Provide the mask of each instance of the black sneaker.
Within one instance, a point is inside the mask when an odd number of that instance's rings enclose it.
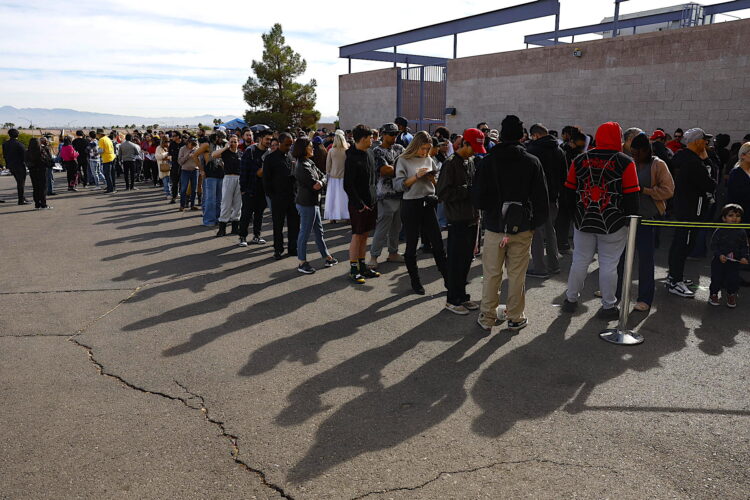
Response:
[[[570,301],[566,298],[563,303],[561,307],[561,311],[568,313],[572,313],[576,311],[578,304],[577,302],[572,302]]]
[[[274,252],[273,257],[276,260],[280,260],[284,258],[284,257],[281,253],[277,252]]]
[[[357,284],[365,284],[366,282],[365,278],[360,274],[358,273],[351,273],[351,271],[348,275],[350,280]]]
[[[365,266],[365,270],[364,271],[360,270],[360,273],[363,277],[368,278],[376,278],[381,276],[381,273],[378,272],[372,269],[370,269]]]
[[[333,267],[334,265],[338,264],[338,260],[332,257],[330,259],[326,259],[324,265],[327,268]]]
[[[252,245],[253,244],[259,245],[266,244],[266,240],[258,236],[255,236],[251,241]]]
[[[508,320],[507,324],[507,328],[511,330],[517,331],[527,326],[528,322],[527,318],[524,318],[519,321],[514,321]]]
[[[299,273],[307,274],[311,274],[315,273],[315,269],[311,267],[309,263],[307,262],[303,262],[303,263],[299,265],[297,269]]]
[[[549,278],[549,274],[546,272],[542,272],[531,270],[526,271],[526,276],[531,277],[543,279],[545,279]]]
[[[600,309],[598,315],[601,319],[605,319],[610,321],[619,319],[620,313],[619,307],[615,307],[609,308],[604,308]]]

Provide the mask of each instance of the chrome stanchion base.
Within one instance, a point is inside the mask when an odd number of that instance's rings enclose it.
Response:
[[[643,336],[631,330],[622,330],[616,328],[612,329],[603,330],[599,335],[601,339],[610,343],[620,345],[636,345],[644,342]]]

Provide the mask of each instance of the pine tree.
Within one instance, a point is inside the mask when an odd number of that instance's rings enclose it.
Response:
[[[244,99],[252,109],[245,113],[245,121],[251,124],[263,123],[281,131],[289,127],[310,127],[320,119],[320,113],[314,109],[316,101],[316,80],[312,79],[305,84],[294,81],[306,71],[306,61],[285,43],[281,25],[276,23],[269,32],[262,35],[264,47],[262,61],[252,61],[252,68],[255,76],[250,76],[243,86]]]

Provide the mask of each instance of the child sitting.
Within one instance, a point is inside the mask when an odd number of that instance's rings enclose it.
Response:
[[[720,305],[718,294],[721,289],[726,289],[727,306],[731,308],[736,307],[736,295],[740,285],[739,264],[747,265],[750,252],[748,245],[748,235],[744,229],[732,228],[720,228],[715,231],[711,240],[711,250],[713,254],[713,259],[711,265],[710,304],[716,306]],[[722,210],[721,216],[724,223],[729,224],[738,224],[742,222],[743,211],[742,206],[735,204],[727,204]]]

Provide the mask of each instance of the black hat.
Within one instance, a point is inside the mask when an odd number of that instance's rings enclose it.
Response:
[[[524,135],[523,123],[516,115],[507,115],[501,123],[500,138],[505,141],[519,141]]]
[[[384,134],[398,134],[399,130],[396,124],[394,123],[385,123],[381,128],[381,133]]]
[[[396,125],[400,125],[405,127],[408,125],[408,121],[405,117],[399,116],[401,117],[397,117],[394,121]]]

